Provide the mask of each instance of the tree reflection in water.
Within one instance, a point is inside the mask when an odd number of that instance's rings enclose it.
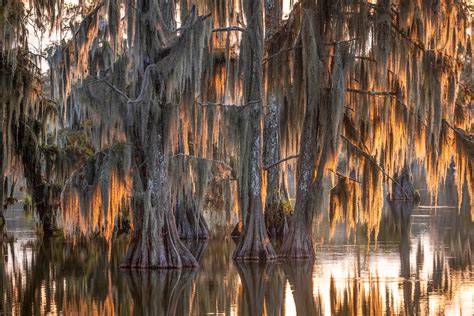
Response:
[[[231,260],[235,244],[218,238],[205,242],[187,242],[187,246],[199,260],[201,266],[196,270],[130,271],[118,268],[128,241],[119,239],[110,250],[99,240],[76,245],[58,240],[30,241],[22,239],[12,242],[4,241],[0,248],[0,271],[2,278],[0,290],[0,314],[40,315],[51,313],[97,315],[203,315],[208,313],[227,315],[356,315],[402,314],[411,315],[430,313],[437,314],[471,312],[474,292],[471,251],[472,225],[469,213],[453,216],[453,209],[430,209],[398,201],[385,210],[379,243],[368,246],[362,238],[351,244],[346,241],[320,245],[317,249],[314,261],[280,261],[266,264],[236,263]]]

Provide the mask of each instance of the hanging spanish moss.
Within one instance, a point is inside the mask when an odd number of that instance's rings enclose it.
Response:
[[[131,232],[131,243],[122,265],[127,268],[178,268],[198,265],[196,260],[180,239],[208,239],[213,230],[205,218],[209,205],[225,208],[227,226],[233,214],[238,218],[239,237],[234,255],[235,260],[272,260],[278,255],[288,258],[311,258],[314,254],[314,218],[321,218],[325,199],[329,197],[329,227],[333,232],[337,222],[345,221],[347,234],[365,224],[369,241],[378,238],[385,196],[391,201],[420,199],[413,180],[415,165],[425,177],[430,200],[437,204],[439,187],[446,181],[449,167],[455,165],[454,179],[460,208],[467,192],[473,200],[473,178],[469,76],[471,18],[468,4],[458,0],[291,1],[286,16],[283,1],[180,1],[148,0],[89,2],[70,7],[62,2],[33,1],[28,5],[16,0],[4,0],[0,12],[1,73],[2,179],[24,176],[45,233],[54,231],[59,223],[68,239],[100,237],[110,243],[119,232]],[[31,37],[24,20],[60,38],[38,54],[29,51]],[[269,237],[283,237],[282,246],[276,252]],[[48,64],[48,77],[42,75],[45,59]],[[329,181],[332,188],[328,193],[323,188]],[[3,184],[0,199],[5,201]]]

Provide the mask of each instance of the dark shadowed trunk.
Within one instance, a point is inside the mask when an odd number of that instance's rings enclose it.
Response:
[[[394,179],[396,180],[392,184],[392,192],[390,196],[389,195],[389,200],[406,200],[419,201],[420,197],[418,192],[415,189],[413,182],[413,178],[412,173],[409,167],[405,166],[400,172],[395,174]]]
[[[248,117],[247,134],[251,139],[247,143],[249,155],[248,161],[243,161],[242,164],[247,165],[248,175],[248,209],[246,216],[243,234],[237,246],[233,256],[234,260],[267,260],[276,258],[276,254],[269,240],[265,226],[263,211],[262,200],[261,150],[262,146],[261,133],[261,114],[263,90],[262,72],[263,48],[263,27],[262,2],[258,0],[249,0],[244,2],[244,11],[248,19],[248,28],[244,35],[243,50],[243,59],[247,58],[247,65],[243,72],[245,78],[249,78],[244,87],[244,101],[247,105],[245,111],[249,111]],[[257,101],[257,103],[247,104],[252,101]]]
[[[55,216],[60,203],[61,187],[49,181],[43,177],[42,160],[40,151],[38,147],[37,137],[32,132],[32,126],[39,124],[37,121],[27,122],[23,119],[19,119],[18,126],[12,128],[13,132],[13,136],[17,138],[16,147],[16,151],[22,162],[25,177],[27,182],[27,186],[31,191],[34,208],[39,217],[45,237],[54,235],[57,230]]]
[[[183,194],[182,200],[177,203],[175,214],[178,232],[180,239],[209,239],[209,229],[207,224],[203,216],[197,206],[192,195],[186,195],[183,191],[182,196]]]
[[[4,109],[5,105],[1,103],[0,116],[0,185],[0,234],[2,233],[4,225],[5,225],[5,218],[3,213],[4,211],[3,204],[4,206],[4,188],[3,184],[4,180],[4,155],[5,151],[4,144]]]

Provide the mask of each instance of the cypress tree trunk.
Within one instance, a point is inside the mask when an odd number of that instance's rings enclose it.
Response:
[[[266,177],[265,221],[268,233],[272,237],[282,237],[287,230],[287,219],[284,206],[290,203],[283,204],[285,198],[280,187],[280,163],[266,170]],[[265,113],[264,146],[264,165],[269,166],[280,160],[280,126],[281,112],[280,114],[281,105],[278,100],[274,85],[273,68],[269,65],[266,72],[268,93],[267,100],[267,105]],[[282,13],[282,1],[278,0],[265,0],[265,36],[267,41],[271,41],[272,37],[278,29]]]
[[[194,172],[190,170],[188,160],[184,159],[180,159],[176,163],[178,168],[173,176],[177,178],[174,182],[177,184],[172,188],[175,192],[175,201],[176,205],[175,214],[179,237],[182,239],[209,239],[209,228],[201,212],[202,204],[202,195],[204,195],[204,188],[199,188],[200,190],[194,188],[195,185],[189,174]],[[205,179],[206,185],[208,180],[207,178],[208,168],[198,168],[197,175],[198,179]],[[182,131],[179,142],[179,151],[184,153],[184,143]]]
[[[35,136],[32,132],[32,126],[38,122],[27,122],[23,119],[19,119],[18,126],[13,127],[13,135],[18,139],[16,151],[22,161],[24,172],[28,187],[32,192],[33,203],[37,213],[39,216],[43,231],[45,236],[52,236],[57,231],[55,215],[57,209],[60,203],[61,188],[45,179],[42,174],[42,166],[41,155],[38,147],[38,143]]]
[[[141,157],[141,163],[147,164],[142,176],[143,184],[137,176],[134,181],[139,191],[143,185],[143,198],[135,202],[135,216],[136,224],[133,236],[122,264],[122,268],[177,268],[198,266],[197,262],[193,256],[180,240],[171,206],[170,191],[170,185],[168,176],[169,168],[165,140],[168,135],[165,131],[167,127],[163,113],[163,109],[155,104],[156,108],[150,110],[149,137],[146,148],[146,154]]]
[[[233,256],[234,260],[267,260],[276,258],[276,254],[269,240],[265,227],[262,202],[261,182],[261,149],[262,145],[261,136],[261,109],[263,92],[262,79],[263,73],[262,69],[263,53],[263,31],[262,0],[246,0],[244,3],[244,11],[248,19],[248,27],[245,33],[244,50],[244,58],[248,58],[248,64],[244,70],[244,77],[250,79],[245,81],[244,94],[244,102],[256,101],[260,100],[260,102],[247,105],[245,111],[249,111],[248,120],[248,134],[251,139],[247,144],[250,155],[248,161],[241,162],[246,165],[249,172],[248,183],[248,193],[249,202],[243,234],[239,241]]]
[[[282,237],[287,225],[286,219],[286,215],[283,208],[282,197],[280,193],[280,172],[279,165],[275,165],[266,170],[266,190],[265,213],[265,221],[267,230],[271,237]],[[279,150],[280,145],[279,136],[279,106],[276,97],[272,95],[269,98],[265,119],[264,148],[264,163],[267,167],[279,161]]]
[[[4,109],[5,105],[3,104],[1,105],[0,114],[0,185],[0,234],[3,230],[3,228],[5,224],[4,211],[4,185],[3,187],[4,179],[4,151],[5,153],[4,144]]]
[[[178,200],[175,213],[178,232],[180,239],[209,239],[209,229],[205,220],[200,210],[198,209],[197,204],[194,200],[194,198],[191,193],[187,193],[185,189],[183,188],[177,199]]]
[[[316,152],[317,145],[316,140],[319,127],[319,116],[316,107],[317,98],[319,97],[317,88],[318,86],[317,77],[319,73],[317,48],[313,37],[303,41],[303,45],[308,45],[304,46],[303,53],[308,55],[309,63],[310,67],[307,71],[306,79],[308,86],[315,87],[316,92],[307,94],[306,98],[307,106],[302,131],[300,143],[300,153],[298,158],[296,199],[294,212],[290,220],[289,231],[284,240],[280,252],[280,256],[290,258],[309,258],[313,256],[313,247],[311,237],[311,225],[310,214],[313,210],[308,210],[308,204],[311,194],[311,188],[315,186],[313,179],[313,175],[315,170]],[[305,29],[304,35],[309,36],[309,31]]]

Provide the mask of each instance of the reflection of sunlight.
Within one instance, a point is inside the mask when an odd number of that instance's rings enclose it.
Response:
[[[294,4],[298,2],[298,0],[284,0],[283,3],[283,18],[286,19],[287,19],[294,5]]]
[[[348,304],[347,300],[351,301],[351,295],[357,301],[352,303],[358,308],[352,312],[357,315],[363,314],[362,306],[367,303],[378,313],[387,312],[386,302],[390,302],[390,313],[399,314],[408,311],[406,304],[418,304],[422,310],[429,308],[429,314],[468,314],[473,310],[474,290],[474,282],[464,282],[470,276],[457,272],[451,272],[450,279],[451,284],[448,293],[444,293],[439,290],[430,289],[434,273],[440,273],[435,271],[434,261],[433,238],[428,231],[411,240],[410,259],[410,279],[401,278],[401,265],[399,249],[397,244],[385,247],[381,246],[376,250],[371,249],[368,253],[366,248],[349,247],[341,245],[320,248],[313,271],[313,293],[315,300],[322,303],[321,307],[325,315],[330,315],[335,312],[332,308],[343,308],[343,306],[338,307],[333,304]],[[286,315],[294,315],[296,310],[292,290],[287,282],[285,289],[286,296]],[[417,268],[418,239],[420,241],[422,258],[422,266]],[[416,296],[416,287],[418,283],[420,293],[420,297]],[[360,294],[353,294],[356,290]]]
[[[296,315],[296,308],[295,304],[292,290],[290,285],[288,281],[286,281],[285,286],[285,311],[286,315]]]

